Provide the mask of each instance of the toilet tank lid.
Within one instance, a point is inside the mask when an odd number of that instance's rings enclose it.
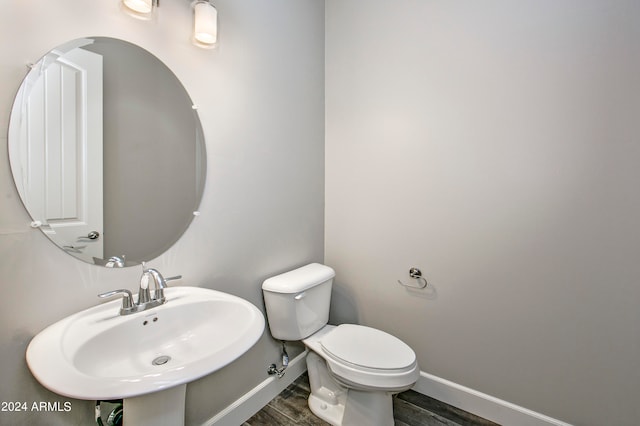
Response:
[[[292,294],[301,292],[331,279],[335,276],[335,272],[331,267],[317,263],[313,263],[296,269],[270,278],[264,281],[262,287],[263,290],[280,293]]]

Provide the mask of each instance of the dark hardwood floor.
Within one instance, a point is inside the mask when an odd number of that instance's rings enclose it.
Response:
[[[394,399],[394,417],[396,426],[499,426],[494,423],[416,392],[410,390],[399,394]],[[242,426],[325,426],[329,424],[312,414],[306,402],[310,392],[308,377],[306,373],[296,380],[261,410],[246,422]]]

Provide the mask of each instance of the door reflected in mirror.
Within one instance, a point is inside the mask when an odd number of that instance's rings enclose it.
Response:
[[[51,241],[70,255],[87,262],[108,266],[134,265],[158,257],[178,240],[190,224],[202,196],[206,171],[205,143],[198,115],[188,94],[174,74],[156,57],[136,45],[112,38],[95,37],[71,41],[50,51],[33,66],[20,87],[13,106],[9,127],[9,152],[13,177],[23,203],[34,221]]]

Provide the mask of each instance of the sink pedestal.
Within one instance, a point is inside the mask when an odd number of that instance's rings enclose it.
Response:
[[[185,408],[186,384],[182,384],[168,389],[143,395],[137,397],[125,398],[123,401],[123,426],[183,426],[185,417]]]

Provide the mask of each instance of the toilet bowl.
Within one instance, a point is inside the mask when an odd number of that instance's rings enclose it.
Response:
[[[337,326],[328,325],[302,341],[310,352],[307,359],[311,390],[309,405],[314,414],[333,425],[393,425],[392,395],[410,389],[419,378],[419,370],[413,350],[402,341],[387,333],[373,328],[351,324],[344,324]]]
[[[271,278],[262,283],[270,330],[273,337],[282,340],[301,340],[308,349],[307,366],[311,390],[309,398],[309,407],[314,414],[333,425],[390,426],[394,424],[393,416],[392,395],[411,388],[418,379],[420,373],[414,351],[398,338],[381,330],[356,324],[327,325],[332,282],[335,273],[330,267],[318,264],[311,264]]]

